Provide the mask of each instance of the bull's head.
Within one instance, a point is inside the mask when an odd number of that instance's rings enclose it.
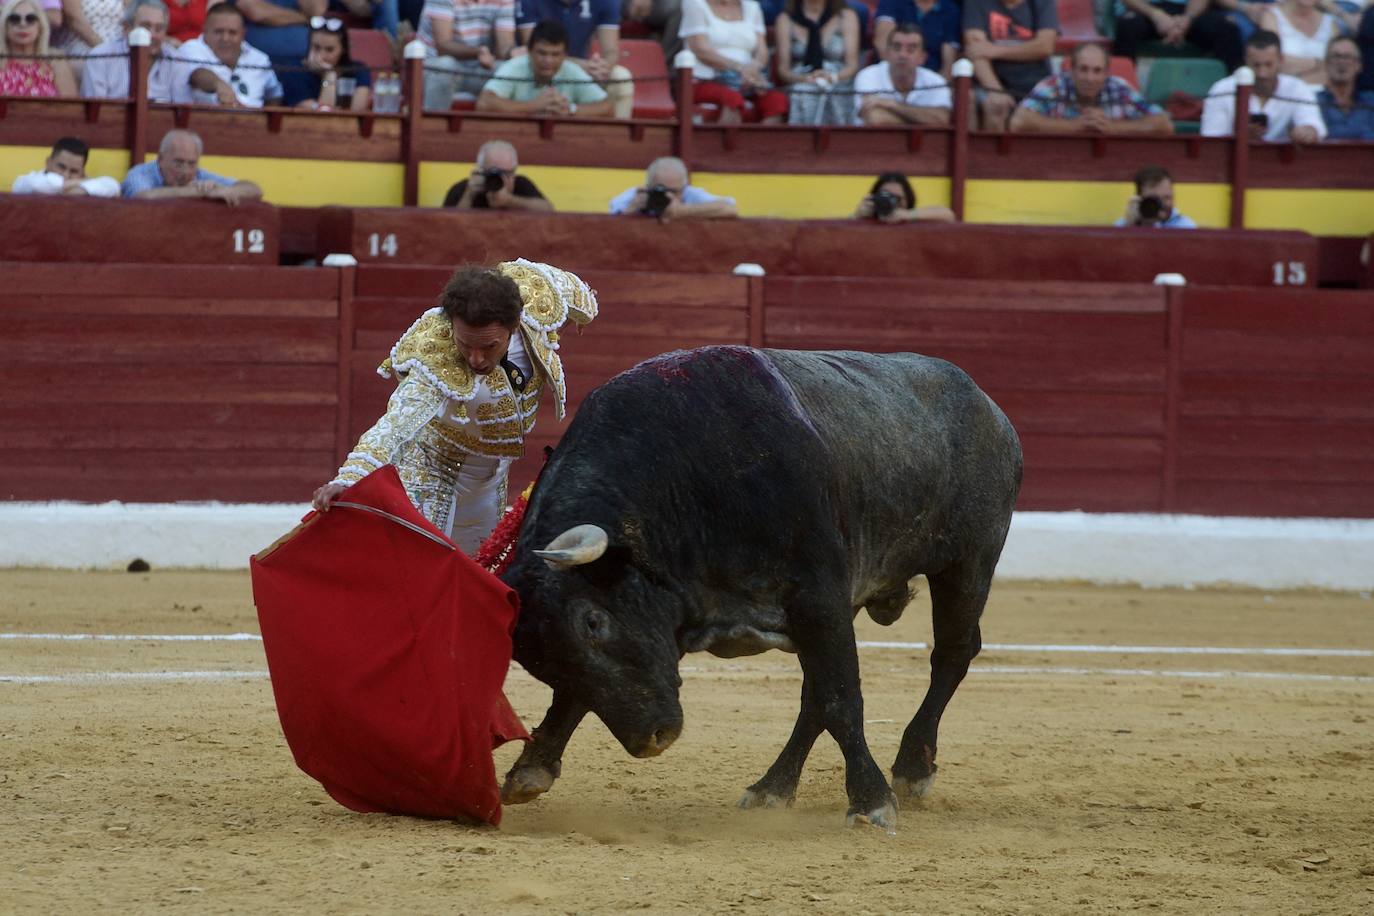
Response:
[[[629,562],[629,551],[613,547],[604,528],[585,524],[568,529],[532,554],[540,559],[522,563],[514,583],[521,594],[521,612],[516,631],[516,658],[536,677],[578,699],[597,714],[630,754],[640,757],[656,756],[672,744],[682,729],[682,714],[678,693],[681,683],[677,670],[679,655],[675,637],[679,614],[674,599]]]

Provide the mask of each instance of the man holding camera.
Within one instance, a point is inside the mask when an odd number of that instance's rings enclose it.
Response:
[[[1327,131],[1313,87],[1297,77],[1279,72],[1283,61],[1279,35],[1267,30],[1258,30],[1245,41],[1245,65],[1254,72],[1254,82],[1249,101],[1249,134],[1251,139],[1269,142],[1315,143],[1325,138]],[[1234,129],[1236,80],[1234,74],[1217,82],[1208,90],[1201,121],[1201,135],[1215,137],[1233,136]]]
[[[628,188],[610,202],[609,212],[613,215],[637,215],[652,216],[665,223],[674,219],[710,219],[733,218],[738,215],[735,202],[732,198],[717,196],[691,185],[685,163],[678,157],[660,157],[648,166],[644,186]]]
[[[1147,166],[1138,171],[1134,179],[1136,194],[1130,198],[1124,216],[1114,224],[1119,227],[1197,229],[1196,222],[1174,210],[1172,175],[1165,169],[1158,166]]]
[[[555,208],[529,178],[517,174],[518,160],[514,146],[503,140],[486,141],[479,150],[475,167],[470,177],[462,180],[449,189],[442,206],[463,210],[470,209],[495,209],[534,212],[553,212]]]

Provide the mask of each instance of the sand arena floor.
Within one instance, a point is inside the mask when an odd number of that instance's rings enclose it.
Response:
[[[1369,913],[1374,900],[1374,601],[1359,595],[1129,589],[1001,583],[983,620],[985,643],[1364,650],[1344,655],[986,649],[944,718],[939,777],[930,798],[902,812],[898,834],[844,827],[843,760],[828,737],[817,743],[792,810],[740,811],[732,803],[770,764],[791,729],[801,683],[794,658],[776,653],[731,662],[691,655],[684,673],[685,733],[668,754],[644,762],[627,757],[598,721],[588,719],[566,753],[564,775],[547,797],[509,810],[500,831],[345,811],[295,768],[279,731],[260,642],[0,639],[0,912],[266,912],[1090,913],[1144,910],[1173,913]],[[154,572],[147,574],[0,571],[0,633],[221,634],[257,631],[246,573]],[[863,648],[868,741],[886,767],[927,683],[925,650]],[[860,617],[860,639],[917,642],[929,639],[928,606],[919,598],[899,623],[885,630]],[[543,713],[547,689],[517,670],[507,685],[514,707],[533,725]],[[205,680],[115,679],[109,672],[246,672]],[[518,750],[507,746],[497,756],[502,774]]]

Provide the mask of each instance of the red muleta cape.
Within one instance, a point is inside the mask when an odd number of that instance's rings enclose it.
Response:
[[[347,489],[344,501],[381,510],[412,524],[419,531],[364,510],[339,505],[326,514],[310,513],[296,529],[250,560],[253,590],[281,726],[299,768],[320,782],[335,800],[352,810],[445,818],[471,818],[498,825],[502,813],[491,750],[506,741],[530,737],[501,692],[510,663],[517,599],[513,591],[457,548],[418,512],[407,496],[393,467],[383,467]]]

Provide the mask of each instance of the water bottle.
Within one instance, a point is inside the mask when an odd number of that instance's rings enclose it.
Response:
[[[375,88],[374,110],[379,113],[395,114],[399,112],[401,107],[400,90],[400,78],[395,72],[381,72],[377,78]]]

